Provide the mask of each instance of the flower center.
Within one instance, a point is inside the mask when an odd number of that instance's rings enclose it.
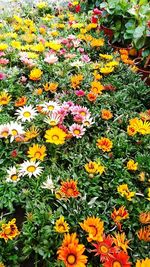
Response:
[[[14,181],[16,181],[18,178],[19,177],[15,174],[11,176],[11,180]]]
[[[75,131],[74,129],[74,134],[79,135],[80,134],[80,130],[76,129]]]
[[[120,262],[116,261],[114,261],[112,267],[122,267],[122,264]]]
[[[8,98],[4,97],[0,99],[2,100],[1,101],[2,103],[7,101],[7,99]]]
[[[52,138],[52,140],[56,141],[57,140],[60,138],[56,135],[53,135]]]
[[[115,221],[119,221],[123,218],[122,217],[118,215],[117,217],[116,215]]]
[[[109,253],[108,252],[108,248],[104,245],[100,246],[100,251],[105,254]]]
[[[23,115],[26,119],[27,118],[31,117],[31,113],[28,111],[27,111],[23,113]]]
[[[55,126],[57,124],[55,120],[51,121],[50,120],[50,124],[51,126]]]
[[[54,106],[53,105],[49,105],[48,107],[48,111],[49,109],[50,111],[54,109]]]
[[[5,234],[8,235],[11,233],[11,228],[10,227],[6,227],[4,231]]]
[[[18,131],[14,129],[11,131],[12,135],[14,135],[14,136],[18,134]]]
[[[89,225],[90,229],[90,233],[91,232],[93,236],[96,236],[97,232],[97,228],[93,225]]]
[[[68,264],[72,264],[71,265],[75,264],[76,260],[76,259],[75,255],[71,254],[69,256],[68,254],[67,260]]]
[[[4,137],[7,137],[8,135],[8,131],[4,131],[0,134]]]
[[[75,191],[71,188],[68,188],[67,190],[67,194],[72,195],[74,192]]]
[[[82,111],[80,113],[81,116],[85,116],[86,114],[86,112]]]
[[[33,173],[36,169],[36,167],[32,165],[27,167],[27,171]]]
[[[39,158],[40,156],[41,158],[41,153],[38,151],[37,151],[34,156],[35,157]]]

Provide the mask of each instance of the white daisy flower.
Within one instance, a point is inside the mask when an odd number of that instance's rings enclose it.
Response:
[[[25,132],[23,129],[22,125],[16,122],[11,122],[9,126],[10,130],[10,136],[11,134],[10,142],[12,142],[15,138],[16,137],[24,134]]]
[[[46,102],[38,106],[41,106],[43,111],[47,113],[51,112],[55,112],[59,110],[60,108],[60,106],[57,102],[52,101]]]
[[[42,171],[43,167],[39,167],[40,162],[30,161],[27,161],[23,162],[21,165],[20,163],[19,174],[21,176],[23,176],[28,175],[31,179],[31,176],[35,176],[36,177],[40,175]]]
[[[18,174],[18,172],[15,166],[12,167],[11,167],[7,170],[7,174],[6,181],[9,182],[17,183],[20,179],[20,178]]]
[[[56,113],[53,112],[49,114],[49,117],[48,115],[44,121],[45,122],[49,124],[51,126],[55,126],[59,124],[60,120],[60,115],[59,115]]]
[[[0,125],[0,138],[6,138],[10,135],[9,124],[2,124],[4,125]]]
[[[96,122],[94,122],[92,117],[85,117],[83,120],[83,125],[88,128],[93,124]]]
[[[23,122],[27,121],[31,121],[37,114],[37,113],[36,109],[31,106],[33,105],[28,105],[30,106],[19,107],[21,108],[17,109],[15,115],[19,116],[18,117],[17,120],[22,120]]]
[[[50,174],[47,178],[46,182],[43,182],[43,185],[40,187],[42,188],[51,190],[52,194],[53,194],[55,187],[53,183],[51,175]]]

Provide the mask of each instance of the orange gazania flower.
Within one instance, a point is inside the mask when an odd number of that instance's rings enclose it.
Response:
[[[112,112],[111,111],[106,109],[102,109],[101,112],[101,118],[105,120],[108,120],[112,118],[113,116]]]
[[[129,261],[129,257],[125,252],[121,251],[117,253],[114,253],[112,258],[111,256],[103,265],[103,267],[130,267],[131,265],[131,263]]]
[[[102,138],[97,140],[97,144],[98,148],[102,150],[103,152],[107,152],[111,151],[112,145],[113,147],[112,141],[108,138],[102,137]]]
[[[140,213],[139,217],[139,221],[143,224],[150,224],[150,212],[143,212],[141,213]]]
[[[58,83],[48,83],[50,82],[46,83],[44,86],[44,89],[45,91],[49,91],[53,93],[56,92],[58,85]]]
[[[94,217],[89,217],[85,220],[84,221],[83,223],[80,223],[80,225],[84,231],[85,229],[86,233],[87,231],[89,235],[87,238],[88,242],[90,242],[94,240],[94,241],[98,241],[99,242],[103,241],[104,222],[103,221],[102,222],[100,218],[96,217],[92,216]]]
[[[77,188],[77,181],[72,180],[68,180],[70,181],[63,182],[62,181],[60,190],[63,194],[64,193],[65,196],[69,198],[70,197],[78,197],[79,193],[79,192]]]
[[[91,92],[90,91],[87,95],[87,99],[91,102],[95,102],[97,98],[97,95],[95,93]]]
[[[111,217],[113,220],[117,225],[119,229],[120,231],[121,229],[121,223],[120,223],[121,221],[126,219],[129,218],[129,214],[127,210],[126,210],[124,206],[121,206],[117,211],[115,207],[114,210],[111,214]]]
[[[96,80],[94,80],[91,84],[91,92],[93,92],[95,94],[101,94],[102,92],[103,89],[104,91],[104,86],[99,82]]]
[[[82,82],[83,78],[83,75],[79,74],[77,75],[75,75],[71,77],[71,87],[75,89],[79,87],[81,82]]]
[[[16,223],[16,219],[15,218],[13,219],[6,224],[2,224],[0,234],[0,238],[3,238],[7,243],[8,239],[12,240],[14,238],[18,235],[19,235],[20,232],[19,232],[17,227],[15,223]]]
[[[103,241],[102,242],[92,243],[92,245],[96,248],[90,251],[92,252],[96,252],[95,256],[100,256],[100,261],[103,262],[108,260],[110,258],[108,257],[113,257],[112,253],[117,252],[117,247],[113,247],[113,239],[110,235],[106,236],[104,234],[103,239]]]
[[[75,233],[70,235],[69,234],[65,235],[62,245],[58,250],[57,252],[58,256],[58,259],[63,261],[66,267],[86,267],[87,260],[87,256],[83,255],[85,248],[83,244],[78,244],[78,239],[76,239],[76,235]],[[69,242],[64,241],[67,239]]]
[[[27,97],[23,96],[19,98],[18,98],[15,103],[16,108],[17,107],[20,107],[25,105],[27,101]]]
[[[138,231],[137,235],[139,239],[145,241],[146,242],[150,242],[150,225],[146,226],[142,228]]]

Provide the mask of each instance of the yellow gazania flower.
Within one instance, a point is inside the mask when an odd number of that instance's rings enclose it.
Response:
[[[27,141],[36,137],[39,135],[38,129],[34,126],[32,126],[28,129],[30,130],[27,130],[25,134],[25,138]]]
[[[97,23],[91,23],[86,26],[86,30],[89,31],[92,29],[95,29],[97,27]]]
[[[7,92],[3,92],[1,93],[0,94],[0,105],[6,105],[10,102],[11,98],[10,94],[9,96]]]
[[[31,43],[35,40],[36,36],[35,34],[27,33],[23,35],[22,34],[22,38],[25,42],[30,43]]]
[[[78,5],[80,3],[77,1],[73,1],[72,4],[74,6]]]
[[[145,224],[150,224],[150,211],[146,212],[144,212],[140,213],[139,218],[140,223]]]
[[[148,189],[148,198],[147,198],[150,202],[150,186]]]
[[[98,164],[95,162],[90,161],[89,163],[85,164],[85,166],[84,167],[87,172],[91,174],[95,174],[97,172],[98,168]]]
[[[104,54],[99,54],[99,55],[102,59],[111,60],[113,59],[113,56],[112,55]]]
[[[8,45],[4,43],[0,43],[0,51],[3,51],[7,49],[8,47]]]
[[[36,53],[32,52],[27,52],[28,58],[34,59],[38,59],[39,57],[40,56]]]
[[[0,267],[5,267],[5,266],[1,261],[0,263]]]
[[[57,145],[64,144],[65,142],[66,133],[61,129],[58,127],[56,126],[46,131],[45,138],[46,138],[46,142],[55,144]]]
[[[100,68],[100,72],[103,74],[107,74],[105,75],[112,73],[114,71],[114,67],[105,67],[107,66]]]
[[[56,191],[55,190],[55,195],[56,199],[60,199],[58,200],[63,199],[65,198],[65,197],[64,193],[60,190]]]
[[[40,69],[34,68],[36,69],[31,70],[29,77],[30,80],[36,81],[40,80],[43,73]]]
[[[31,158],[32,161],[40,160],[43,161],[43,160],[46,155],[46,147],[44,145],[40,146],[37,144],[33,144],[33,146],[31,147],[29,147],[29,149],[27,153],[28,153],[28,157]]]
[[[144,182],[145,180],[145,172],[140,172],[138,176],[139,177],[139,181]]]
[[[146,121],[139,120],[137,124],[137,131],[141,134],[143,135],[150,134],[150,122]]]
[[[65,221],[64,216],[62,216],[56,221],[55,226],[56,227],[54,227],[56,232],[61,233],[69,232],[69,226],[67,222]]]
[[[120,195],[127,198],[127,200],[131,201],[133,196],[135,196],[135,192],[131,191],[133,192],[130,192],[127,184],[121,184],[123,185],[119,185],[117,188],[118,193],[122,194]]]
[[[122,248],[127,254],[127,249],[131,249],[130,248],[128,245],[128,242],[129,244],[130,240],[125,240],[126,238],[124,231],[123,233],[119,234],[121,233],[116,233],[114,238],[113,239],[114,243],[116,246]]]
[[[0,234],[0,238],[2,238],[6,241],[4,242],[7,242],[9,238],[11,240],[14,238],[18,235],[20,234],[16,225],[16,220],[15,218],[13,219],[6,224],[2,224]]]
[[[138,163],[134,162],[135,161],[131,159],[131,161],[130,159],[127,163],[127,169],[132,171],[136,171],[138,168]]]
[[[11,43],[11,46],[16,49],[20,50],[21,48],[21,42],[13,40]]]
[[[93,38],[90,44],[92,48],[93,47],[99,47],[104,46],[104,39],[99,39]]]
[[[73,23],[71,27],[74,29],[79,29],[84,27],[84,24],[82,23],[74,23],[74,25]]]
[[[61,44],[54,42],[50,41],[52,42],[47,42],[46,41],[45,46],[52,49],[56,51],[59,51],[61,48],[62,47]]]
[[[136,265],[135,267],[149,267],[150,265],[150,259],[148,258],[141,260],[137,260]]]
[[[104,66],[109,67],[115,67],[119,65],[119,62],[115,61],[112,61],[108,63]]]
[[[30,49],[35,52],[44,52],[45,48],[45,46],[41,43],[37,43],[39,44],[31,45],[30,44]]]

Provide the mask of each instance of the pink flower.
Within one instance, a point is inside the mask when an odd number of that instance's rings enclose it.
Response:
[[[71,135],[77,138],[81,138],[84,134],[85,132],[85,128],[82,127],[84,126],[77,124],[74,123],[71,127],[70,125],[69,132],[69,133],[73,134]]]
[[[70,59],[76,57],[76,54],[74,54],[68,53],[64,55],[64,57]]]
[[[84,53],[84,48],[80,47],[79,46],[78,50],[80,53]]]
[[[64,55],[66,53],[66,49],[62,49],[59,51],[59,55]]]
[[[5,65],[9,63],[9,60],[4,58],[0,58],[0,64]]]
[[[83,117],[91,116],[90,115],[90,114],[89,110],[85,107],[78,107],[77,115],[78,114],[79,114]]]
[[[86,63],[90,62],[91,59],[90,59],[88,55],[86,55],[86,54],[82,56],[82,61],[84,62],[88,62]]]
[[[4,80],[6,78],[6,74],[0,72],[0,80]]]
[[[58,57],[53,54],[50,55],[45,57],[47,58],[44,59],[44,61],[50,64],[53,64],[57,62],[58,61]]]
[[[75,48],[79,46],[80,42],[79,40],[73,40],[72,43],[73,41],[73,45]]]
[[[94,15],[102,15],[102,11],[97,8],[96,7],[93,11]]]
[[[81,97],[85,95],[85,92],[82,90],[76,90],[75,93],[78,97]]]
[[[20,80],[20,82],[25,83],[27,80],[28,79],[24,76],[22,76]]]
[[[77,123],[82,123],[84,118],[79,114],[78,114],[74,116],[73,120]]]
[[[5,56],[5,53],[1,51],[0,52],[0,57],[3,56]]]

